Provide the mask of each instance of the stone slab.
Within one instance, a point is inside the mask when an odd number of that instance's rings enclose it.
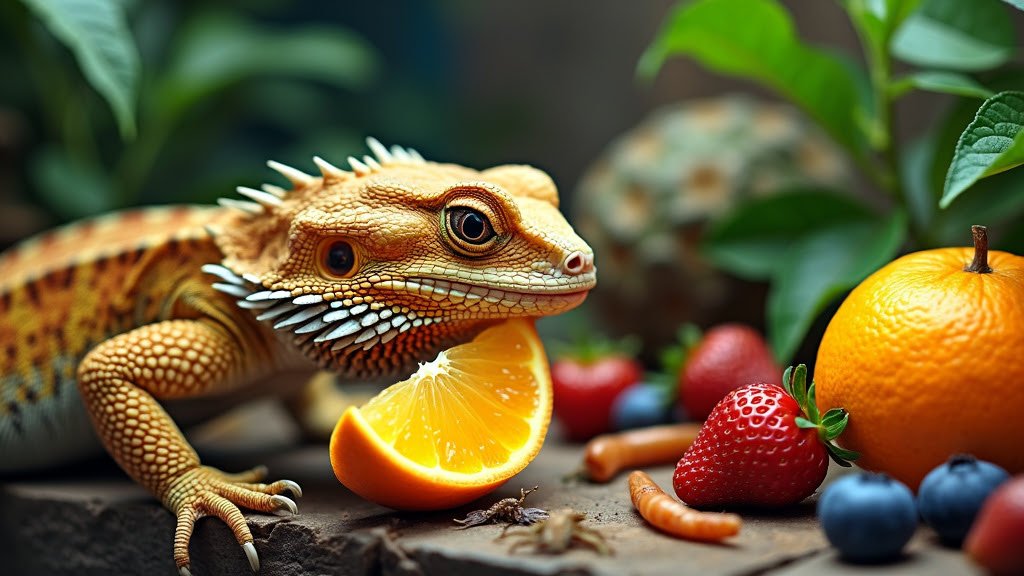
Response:
[[[279,441],[288,430],[264,424],[261,428],[268,445],[278,441],[272,453],[253,449],[252,444],[231,447],[208,442],[201,449],[206,461],[232,471],[262,462],[270,465],[271,477],[295,479],[305,488],[298,516],[285,518],[259,514],[247,514],[262,564],[261,574],[420,576],[493,575],[497,576],[746,575],[870,574],[892,576],[916,574],[976,574],[961,553],[940,548],[922,527],[903,561],[885,566],[852,566],[839,562],[828,546],[814,516],[813,500],[779,514],[744,514],[743,532],[726,545],[698,544],[674,539],[652,531],[631,508],[623,476],[604,486],[562,481],[580,465],[581,448],[550,440],[536,460],[522,473],[492,495],[457,510],[433,513],[400,513],[365,502],[337,483],[330,469],[326,445],[290,445]],[[0,487],[0,558],[5,559],[0,575],[45,575],[176,574],[171,557],[172,517],[142,489],[128,482],[113,464],[104,459],[46,475],[6,480]],[[601,531],[616,552],[608,558],[582,548],[560,555],[536,555],[523,548],[511,554],[509,540],[496,540],[502,528],[491,525],[459,530],[451,520],[536,484],[542,488],[528,498],[529,505],[550,509],[568,507],[588,513],[587,525]],[[199,520],[192,542],[193,573],[199,576],[251,575],[244,556],[225,525],[210,518]],[[670,487],[671,467],[651,468],[653,478],[664,487]]]

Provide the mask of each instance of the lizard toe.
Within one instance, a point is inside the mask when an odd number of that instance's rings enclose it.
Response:
[[[253,571],[257,571],[260,565],[259,558],[253,543],[253,538],[240,507],[260,512],[279,514],[283,513],[298,514],[296,502],[280,493],[287,492],[300,497],[303,491],[295,481],[282,480],[267,484],[247,482],[266,473],[259,468],[238,474],[227,474],[214,468],[202,466],[191,470],[183,475],[168,494],[168,505],[177,514],[177,525],[174,543],[174,557],[180,576],[191,576],[188,547],[197,519],[204,516],[215,516],[226,523],[242,548]]]

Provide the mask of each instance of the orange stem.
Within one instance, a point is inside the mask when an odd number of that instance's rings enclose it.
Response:
[[[972,225],[972,233],[975,251],[973,261],[963,269],[966,271],[976,273],[991,273],[992,271],[988,264],[988,246],[987,227],[979,225]]]

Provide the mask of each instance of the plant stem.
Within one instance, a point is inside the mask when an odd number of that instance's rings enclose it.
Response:
[[[963,269],[968,272],[984,274],[993,272],[991,268],[988,264],[988,248],[987,227],[979,225],[973,225],[971,228],[975,251],[973,261]]]

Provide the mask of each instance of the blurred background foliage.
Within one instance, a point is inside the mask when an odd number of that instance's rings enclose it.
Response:
[[[729,229],[750,230],[751,212],[742,206],[774,195],[784,199],[763,215],[792,213],[788,195],[842,188],[849,199],[797,220],[781,217],[785,242],[801,236],[837,211],[865,222],[908,211],[885,251],[968,242],[965,223],[1004,224],[995,246],[1024,250],[1019,218],[1023,196],[990,192],[1020,187],[1021,170],[986,179],[943,211],[935,204],[956,140],[986,94],[1020,86],[1016,42],[1021,14],[996,0],[966,16],[953,16],[967,40],[944,53],[966,55],[975,84],[907,75],[910,63],[925,71],[949,66],[900,57],[928,53],[928,35],[947,13],[918,21],[925,34],[895,41],[888,71],[894,97],[881,125],[872,110],[869,71],[877,71],[878,51],[862,50],[865,29],[848,15],[856,7],[904,4],[895,0],[780,0],[794,39],[780,65],[820,46],[854,74],[826,66],[834,81],[813,97],[800,96],[767,72],[739,74],[714,57],[715,37],[698,37],[705,47],[674,47],[687,58],[663,58],[656,78],[638,81],[637,63],[654,40],[669,35],[675,1],[629,3],[612,0],[567,0],[551,3],[389,0],[358,3],[325,3],[306,0],[183,0],[1,0],[0,9],[0,248],[54,224],[125,206],[186,202],[209,203],[240,185],[254,185],[271,177],[263,163],[272,158],[312,171],[312,154],[339,163],[349,154],[362,153],[365,135],[419,149],[427,158],[482,167],[505,162],[527,162],[549,171],[562,189],[563,207],[594,244],[608,246],[596,255],[603,274],[594,298],[574,321],[604,322],[612,332],[640,334],[649,359],[687,319],[703,324],[740,319],[763,327],[768,276],[730,261]],[[673,123],[660,136],[670,152],[647,155],[660,169],[633,162],[628,141],[643,141],[653,118],[702,118],[709,98],[738,93],[745,97],[722,99],[735,123]],[[865,160],[895,135],[903,175],[865,170]],[[587,199],[600,174],[613,176],[624,205]],[[794,127],[781,140],[764,131],[764,118]],[[772,102],[788,98],[810,113],[810,120]],[[887,189],[894,182],[912,192],[905,207]],[[786,341],[783,356],[791,355],[807,326]],[[814,270],[799,270],[790,276],[797,290]],[[679,196],[705,200],[663,210]],[[632,231],[624,241],[621,216],[631,216]],[[833,172],[801,180],[824,164]],[[724,194],[728,201],[706,201],[708,193]],[[806,344],[799,358],[813,357],[813,344]],[[765,22],[750,20],[751,34]],[[832,248],[850,239],[825,240]]]

